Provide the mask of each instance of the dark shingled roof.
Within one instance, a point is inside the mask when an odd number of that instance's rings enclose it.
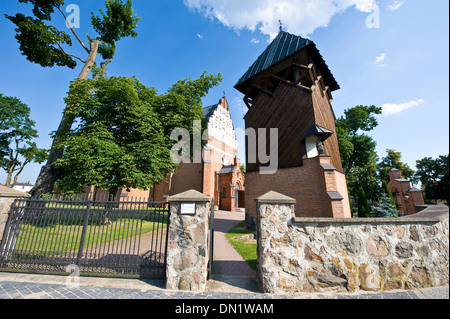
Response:
[[[220,170],[218,174],[226,174],[233,173],[235,172],[237,167],[235,166],[223,166],[221,170]]]
[[[314,125],[302,139],[301,139],[302,141],[313,135],[315,135],[319,137],[322,137],[324,140],[329,138],[330,136],[334,134],[333,132],[318,125]]]
[[[339,192],[335,191],[332,191],[328,192],[328,194],[331,200],[343,200],[344,198]]]
[[[203,108],[202,111],[205,118],[209,119],[213,114],[219,105],[220,104],[218,104]]]
[[[258,58],[241,78],[235,86],[236,88],[251,78],[300,51],[304,49],[308,49],[308,51],[313,58],[324,75],[330,82],[330,86],[331,92],[340,88],[334,77],[331,73],[318,49],[312,41],[283,31],[282,30],[274,40]]]

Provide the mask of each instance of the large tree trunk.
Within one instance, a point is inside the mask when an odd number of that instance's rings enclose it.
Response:
[[[54,165],[57,160],[62,156],[63,150],[58,147],[60,143],[67,135],[71,129],[74,119],[72,116],[70,116],[64,111],[62,119],[54,138],[47,162],[42,168],[34,187],[31,192],[32,196],[53,192],[55,183],[58,176],[58,172]],[[96,60],[100,39],[93,39],[90,43],[90,51],[89,56],[82,70],[77,79],[78,80],[85,80],[87,79]],[[70,107],[69,104],[66,109]]]

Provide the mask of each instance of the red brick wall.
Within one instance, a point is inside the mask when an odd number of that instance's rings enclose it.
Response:
[[[295,207],[296,217],[320,217],[351,218],[351,214],[346,181],[344,174],[338,171],[326,172],[320,164],[326,162],[330,163],[330,157],[316,157],[318,158],[305,159],[303,167],[283,169],[279,169],[276,174],[270,175],[262,175],[257,172],[247,172],[246,177],[246,190],[245,194],[246,208],[246,213],[255,217],[255,204],[254,200],[258,197],[272,190],[297,200]],[[337,201],[332,201],[327,192],[330,191],[338,191],[345,199]]]
[[[262,175],[258,172],[246,172],[246,193],[245,197],[246,205],[246,213],[255,217],[255,199],[272,190],[297,200],[295,211],[298,217],[332,217],[331,202],[326,191],[323,168],[319,165],[319,158],[312,159],[305,159],[303,167],[279,169],[276,174],[270,175]]]

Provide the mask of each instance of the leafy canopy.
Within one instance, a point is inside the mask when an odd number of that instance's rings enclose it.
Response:
[[[407,179],[414,179],[414,171],[406,164],[401,161],[401,156],[402,158],[401,152],[398,152],[392,149],[386,149],[387,155],[381,159],[380,163],[377,166],[379,170],[380,178],[383,182],[384,180],[387,184],[390,180],[389,173],[392,169],[398,169],[402,172],[402,176]]]
[[[449,172],[449,154],[445,155],[442,155],[435,159],[427,157],[417,161],[416,167],[417,169],[416,176],[421,182],[425,190],[424,194],[427,200],[444,200],[448,206],[450,201]]]
[[[34,128],[35,122],[30,119],[30,109],[27,105],[23,103],[17,98],[4,96],[0,92],[0,167],[7,172],[6,186],[10,187],[15,185],[18,177],[22,172],[26,165],[32,162],[41,163],[47,158],[47,150],[39,149],[33,139],[38,137],[38,131]],[[14,173],[14,181],[12,181]]]
[[[344,115],[336,121],[336,127],[342,163],[348,184],[350,195],[354,197],[358,197],[359,188],[363,186],[369,198],[373,199],[377,197],[379,193],[379,183],[376,164],[377,165],[378,156],[376,150],[377,143],[373,138],[363,132],[369,132],[379,125],[376,116],[382,113],[382,109],[374,106],[364,106],[360,105],[355,107],[345,110]]]
[[[200,120],[204,118],[201,109],[201,98],[221,80],[221,75],[209,75],[205,73],[197,80],[185,80],[177,82],[167,93],[159,96],[155,89],[145,86],[135,78],[115,77],[108,78],[102,77],[96,80],[73,81],[65,103],[74,106],[67,110],[76,120],[77,126],[71,130],[67,138],[61,144],[64,149],[63,156],[54,165],[63,171],[57,187],[66,192],[82,192],[84,184],[109,190],[112,195],[122,188],[148,189],[165,179],[169,173],[176,169],[176,164],[172,161],[171,150],[176,142],[170,139],[170,132],[177,127],[192,128],[192,120]]]
[[[70,35],[63,31],[51,25],[54,13],[57,11],[61,14],[61,18],[66,19],[63,8],[65,4],[65,0],[19,0],[20,3],[31,4],[34,17],[26,16],[22,13],[18,13],[14,16],[6,15],[4,16],[16,25],[16,38],[20,46],[20,51],[26,56],[29,61],[40,65],[43,67],[64,66],[73,69],[77,66],[76,59],[86,63],[83,59],[66,52],[63,47],[66,46],[72,47],[73,43]],[[106,14],[100,10],[100,16],[96,16],[92,13],[91,23],[94,29],[98,34],[97,38],[100,42],[98,51],[106,61],[114,57],[116,44],[121,38],[130,36],[135,37],[137,36],[135,29],[140,18],[133,14],[132,4],[131,0],[128,0],[125,4],[120,0],[106,0]],[[70,28],[73,34],[83,47],[88,54],[90,49],[85,46],[73,28]],[[89,41],[92,40],[88,35]]]

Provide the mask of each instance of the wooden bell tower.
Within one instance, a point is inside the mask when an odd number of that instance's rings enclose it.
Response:
[[[280,33],[235,85],[236,89],[245,95],[244,101],[249,110],[245,116],[246,129],[253,128],[257,133],[259,128],[267,129],[267,151],[269,151],[269,136],[270,128],[278,128],[278,169],[275,174],[268,175],[260,174],[261,163],[257,155],[256,162],[249,162],[249,149],[247,141],[246,212],[254,215],[254,199],[271,190],[279,192],[297,200],[296,213],[298,217],[325,217],[346,218],[351,217],[351,213],[345,177],[343,173],[335,124],[336,119],[331,105],[332,99],[332,92],[340,88],[313,41],[281,31]]]

